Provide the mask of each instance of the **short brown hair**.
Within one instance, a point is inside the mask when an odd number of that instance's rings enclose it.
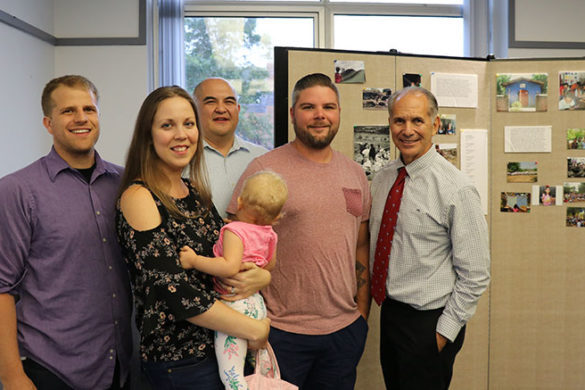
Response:
[[[99,96],[97,88],[91,81],[84,77],[79,75],[65,75],[51,80],[46,84],[43,90],[41,100],[41,104],[44,116],[50,116],[51,113],[54,107],[54,103],[51,97],[52,92],[60,86],[62,85],[73,88],[74,87],[82,87],[93,93],[97,103],[99,100]]]
[[[321,86],[326,87],[332,89],[335,93],[339,103],[339,93],[337,88],[330,78],[326,75],[322,73],[313,73],[305,76],[300,79],[295,83],[292,93],[292,102],[291,107],[294,107],[296,103],[301,92],[305,89],[310,88],[316,86]]]

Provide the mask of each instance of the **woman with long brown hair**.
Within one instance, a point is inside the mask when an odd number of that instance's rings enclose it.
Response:
[[[139,112],[133,137],[129,151],[117,211],[117,232],[130,272],[135,297],[137,326],[140,332],[140,352],[143,370],[156,389],[174,388],[224,389],[219,377],[213,349],[213,329],[248,340],[254,348],[265,344],[269,328],[269,320],[258,321],[239,313],[217,300],[211,276],[195,270],[185,270],[180,266],[179,255],[181,247],[188,246],[203,256],[213,256],[212,247],[218,238],[223,222],[212,203],[204,170],[202,139],[198,130],[195,105],[190,95],[179,86],[157,88],[146,98]],[[189,172],[188,178],[182,177],[186,167]]]

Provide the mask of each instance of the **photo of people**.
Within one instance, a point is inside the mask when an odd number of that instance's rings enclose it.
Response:
[[[437,134],[442,135],[455,135],[456,133],[456,115],[454,114],[440,114],[440,118],[441,124]]]
[[[548,74],[535,74],[527,73],[525,74],[496,74],[497,93],[496,100],[496,109],[500,112],[542,112],[547,111],[547,100]]]
[[[362,96],[362,105],[363,109],[372,110],[388,110],[388,100],[392,93],[391,89],[387,88],[364,88]]]
[[[571,128],[567,130],[567,149],[576,149],[585,150],[585,128]]]
[[[381,126],[354,126],[354,160],[363,167],[369,181],[373,174],[382,168],[390,160],[390,147],[389,126],[379,125]]]
[[[567,160],[568,164],[567,171],[567,176],[570,178],[585,178],[585,158],[580,158],[568,157]]]
[[[531,193],[525,193],[502,192],[501,195],[501,212],[526,213],[530,213],[530,205]]]
[[[585,208],[571,207],[567,207],[566,222],[566,227],[585,227]]]
[[[440,154],[452,164],[457,167],[457,144],[451,143],[447,144],[435,144],[436,151]]]
[[[334,60],[335,75],[334,76],[335,83],[365,83],[365,68],[364,61],[348,60]]]
[[[540,186],[540,193],[539,195],[540,205],[545,206],[550,206],[555,205],[556,197],[556,187],[554,186],[546,185],[544,186]]]
[[[537,182],[538,177],[537,162],[509,162],[507,165],[507,183],[533,183]]]
[[[577,72],[574,71],[570,72],[559,72],[559,101],[558,106],[559,110],[585,110],[585,72]]]
[[[403,81],[403,88],[414,86],[420,87],[421,85],[421,80],[422,76],[419,74],[404,73],[402,77]]]
[[[563,185],[563,190],[564,194],[563,199],[564,203],[568,203],[585,202],[585,182],[565,182]]]

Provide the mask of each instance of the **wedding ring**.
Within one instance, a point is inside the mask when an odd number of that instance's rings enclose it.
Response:
[[[235,289],[232,285],[231,288],[231,294],[235,294]]]

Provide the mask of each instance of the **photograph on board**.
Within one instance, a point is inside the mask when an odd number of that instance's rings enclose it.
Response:
[[[538,178],[538,162],[508,162],[507,167],[507,183],[533,183],[537,182]]]
[[[585,227],[585,208],[577,207],[567,207],[566,220],[566,227]]]
[[[572,150],[585,150],[585,128],[568,128],[567,131],[567,149]]]
[[[435,148],[437,152],[453,165],[457,167],[457,143],[443,143],[441,144],[435,144]]]
[[[572,203],[585,202],[585,182],[564,182],[563,185],[563,199],[564,203]]]
[[[440,114],[440,119],[441,123],[438,131],[437,134],[442,135],[455,135],[456,133],[456,115],[454,114]]]
[[[409,73],[404,73],[402,77],[403,83],[403,88],[414,86],[419,87],[421,87],[421,81],[422,77],[421,74]]]
[[[522,74],[496,74],[496,110],[499,112],[543,112],[547,111],[547,102],[548,74],[542,73],[524,73]]]
[[[388,101],[392,93],[391,88],[364,88],[362,95],[362,105],[363,109],[370,110],[388,110]]]
[[[368,126],[354,126],[354,160],[361,165],[368,179],[371,180],[374,173],[381,169],[390,159],[390,148],[389,125],[370,125]]]
[[[567,157],[567,176],[570,178],[585,178],[585,158]]]
[[[529,193],[501,192],[501,212],[524,213],[530,213],[530,204],[531,194]]]
[[[559,94],[558,107],[560,111],[569,110],[585,110],[585,71],[567,71],[563,72],[559,72]]]
[[[335,72],[334,79],[336,83],[364,83],[366,78],[365,73],[365,66],[364,61],[350,60],[334,60],[334,64]]]

